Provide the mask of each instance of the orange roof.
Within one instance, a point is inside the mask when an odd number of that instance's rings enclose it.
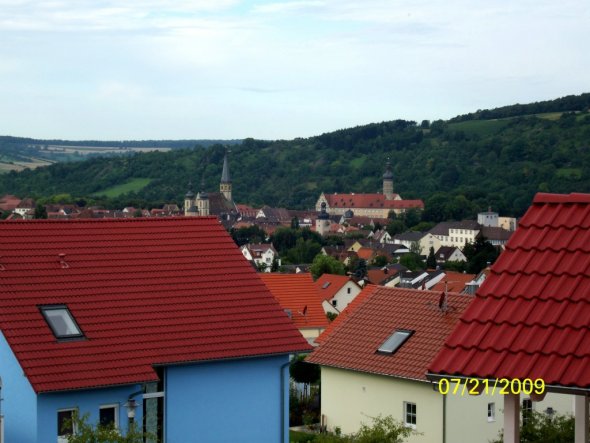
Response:
[[[424,208],[424,204],[422,200],[387,200],[383,194],[379,194],[324,194],[325,197],[330,208],[387,208],[392,209],[415,208]]]
[[[372,258],[374,254],[374,250],[371,248],[365,247],[361,247],[357,252],[357,256],[362,259],[367,260],[371,259]]]
[[[373,285],[367,285],[341,312],[328,326],[322,333],[319,337],[315,339],[316,343],[321,345],[323,343],[328,339],[330,335],[347,316],[349,316],[365,299],[379,286]]]
[[[328,321],[325,315],[316,287],[313,282],[311,275],[307,273],[293,274],[265,273],[260,273],[259,275],[267,287],[283,308],[291,311],[291,317],[295,325],[299,328],[323,328],[328,325]]]
[[[475,274],[469,274],[449,271],[445,271],[446,277],[438,283],[431,288],[431,290],[436,291],[445,291],[445,282],[447,282],[447,291],[452,292],[460,292],[464,289],[466,284],[473,280],[475,278]]]
[[[318,278],[315,283],[316,287],[318,290],[322,301],[332,299],[339,290],[349,281],[351,281],[349,277],[342,275],[324,274]]]
[[[347,315],[334,329],[327,339],[307,357],[307,361],[322,365],[358,371],[425,381],[427,368],[434,357],[441,348],[473,297],[459,294],[448,294],[446,311],[438,308],[441,292],[394,288],[378,286]],[[396,330],[412,331],[410,337],[392,354],[376,352]]]

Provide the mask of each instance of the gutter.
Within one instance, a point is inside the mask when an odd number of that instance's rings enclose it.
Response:
[[[281,425],[280,429],[281,435],[280,443],[289,443],[285,441],[285,436],[286,428],[287,424],[285,418],[285,412],[289,413],[289,410],[285,411],[285,407],[288,406],[288,401],[285,405],[285,392],[283,392],[284,387],[285,383],[285,369],[291,364],[292,360],[296,359],[299,353],[295,353],[291,359],[287,362],[280,366],[280,387],[281,385],[280,394],[280,401],[281,421]]]

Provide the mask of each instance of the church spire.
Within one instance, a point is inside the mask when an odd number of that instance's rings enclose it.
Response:
[[[222,173],[220,185],[220,191],[225,197],[228,201],[232,202],[232,183],[230,174],[229,170],[228,157],[229,150],[227,148],[225,153],[224,158]]]

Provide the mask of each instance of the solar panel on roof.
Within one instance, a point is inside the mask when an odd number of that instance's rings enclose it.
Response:
[[[392,354],[403,345],[405,341],[409,338],[413,331],[407,330],[397,330],[378,348],[378,352],[383,353]]]

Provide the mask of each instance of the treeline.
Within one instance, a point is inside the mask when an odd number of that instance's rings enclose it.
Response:
[[[137,148],[162,148],[183,149],[192,148],[196,146],[207,147],[217,144],[221,144],[232,145],[241,143],[241,140],[223,140],[201,139],[173,140],[138,140],[108,141],[86,140],[75,141],[56,139],[37,139],[7,136],[0,136],[0,146],[17,146],[25,148],[28,146],[50,146],[54,145],[61,146],[69,146],[74,147],[78,146],[93,147]]]
[[[424,220],[433,222],[474,217],[476,213],[490,206],[504,215],[522,216],[536,192],[590,192],[590,113],[568,113],[548,119],[536,116],[518,117],[500,121],[476,120],[453,123],[442,121],[416,123],[402,120],[365,125],[304,139],[269,141],[249,139],[231,147],[230,162],[234,201],[260,207],[264,204],[295,209],[312,209],[321,192],[380,192],[385,161],[391,158],[395,190],[405,199],[420,198],[426,201]],[[215,144],[203,149],[179,149],[168,152],[155,152],[116,158],[100,158],[77,163],[61,163],[38,169],[0,175],[0,192],[33,197],[68,193],[72,196],[112,207],[156,207],[169,202],[181,203],[189,180],[198,184],[204,176],[206,191],[218,191],[225,145]],[[100,198],[101,192],[115,185],[126,183],[137,178],[152,179],[143,189],[111,199]]]
[[[489,110],[479,110],[473,113],[458,116],[450,120],[450,122],[456,122],[474,120],[498,119],[537,114],[545,113],[564,112],[581,112],[590,110],[590,93],[586,93],[579,95],[569,95],[558,99],[536,102],[528,104],[518,104],[496,108]]]

